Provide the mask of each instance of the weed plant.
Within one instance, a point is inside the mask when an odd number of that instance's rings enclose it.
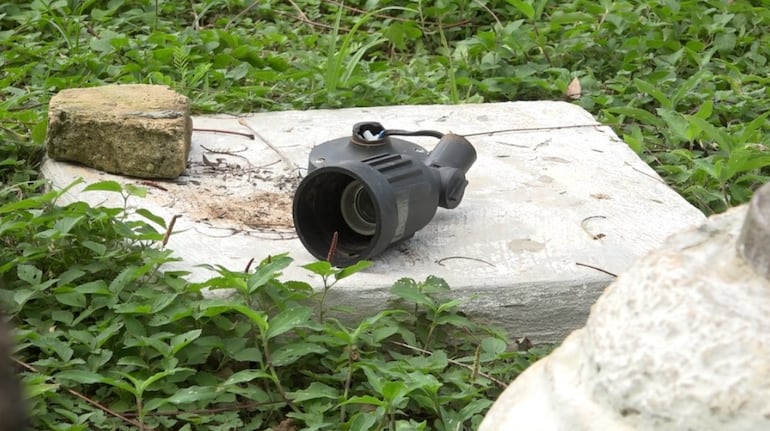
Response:
[[[473,324],[458,311],[461,300],[439,300],[449,287],[435,276],[420,282],[405,278],[394,283],[392,307],[351,326],[329,315],[321,298],[337,282],[369,266],[367,261],[340,270],[323,261],[304,266],[319,277],[320,295],[306,282],[280,281],[281,271],[293,262],[287,255],[271,256],[244,273],[214,266],[219,275],[201,283],[189,283],[180,272],[161,271],[161,265],[172,260],[170,251],[163,248],[165,221],[142,209],[130,214],[125,208],[92,207],[82,202],[61,206],[55,202],[66,190],[33,195],[1,205],[3,244],[0,254],[0,304],[13,316],[18,327],[18,355],[31,401],[35,429],[100,429],[261,430],[266,428],[352,430],[379,429],[476,429],[487,408],[509,380],[538,356],[538,352],[508,352],[505,336]],[[121,192],[125,200],[143,194],[142,188],[125,189],[111,181],[87,186],[86,190]],[[226,289],[225,295],[201,295],[202,290]]]
[[[320,297],[305,283],[281,280],[281,270],[291,263],[289,256],[271,256],[245,272],[217,267],[218,276],[202,284],[189,283],[183,273],[161,271],[172,254],[162,246],[167,223],[147,211],[57,204],[60,192],[47,190],[37,171],[43,150],[48,99],[61,89],[115,83],[163,83],[190,97],[197,113],[522,100],[564,100],[578,104],[609,125],[674,188],[708,215],[745,202],[770,173],[768,146],[770,27],[770,2],[763,0],[650,1],[444,0],[288,1],[206,0],[6,0],[0,4],[0,301],[18,328],[18,357],[29,392],[35,429],[350,429],[473,429],[501,387],[543,352],[510,352],[505,337],[493,330],[477,327],[458,311],[459,302],[439,299],[448,287],[440,278],[397,281],[392,288],[394,306],[351,326],[328,315],[322,296],[339,279],[353,275],[361,266],[339,270],[319,261],[306,267],[318,276]],[[94,186],[134,199],[143,190],[104,183]],[[223,299],[207,299],[200,294],[203,288],[234,292]],[[566,90],[576,77],[581,85],[580,96]]]

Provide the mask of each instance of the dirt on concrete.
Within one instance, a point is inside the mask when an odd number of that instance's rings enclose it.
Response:
[[[272,228],[283,229],[293,228],[292,213],[292,196],[286,193],[263,191],[257,191],[249,195],[236,197],[230,196],[217,196],[204,199],[197,199],[194,195],[187,199],[200,201],[192,211],[198,215],[201,220],[213,221],[218,220],[228,220],[255,229],[268,229]]]
[[[182,215],[193,220],[206,222],[212,226],[240,230],[280,231],[293,230],[292,208],[293,196],[299,181],[298,174],[278,165],[255,167],[236,158],[213,157],[209,156],[200,162],[194,161],[190,162],[185,176],[180,177],[176,180],[156,184],[166,190],[153,194],[163,200],[162,205],[175,209]]]

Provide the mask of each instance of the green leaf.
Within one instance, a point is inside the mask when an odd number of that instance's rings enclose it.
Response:
[[[194,369],[181,367],[177,367],[169,370],[164,370],[156,373],[151,376],[145,380],[140,382],[137,388],[139,393],[143,393],[152,385],[156,382],[164,378],[182,371],[196,372]]]
[[[141,303],[122,303],[117,305],[113,308],[116,313],[123,314],[152,315],[152,308],[151,304]]]
[[[261,334],[266,334],[269,326],[267,316],[264,312],[260,311],[256,311],[246,306],[238,305],[234,309],[250,319],[252,323],[256,325],[259,329]]]
[[[738,148],[731,152],[728,158],[722,178],[722,181],[725,182],[740,173],[746,172],[770,166],[770,154],[752,151],[744,148]]]
[[[671,98],[672,104],[675,106],[683,101],[687,97],[692,95],[696,87],[705,79],[712,79],[712,74],[705,69],[701,69],[690,77],[682,84],[678,87]]]
[[[408,362],[411,367],[422,372],[439,372],[447,367],[449,363],[447,353],[443,350],[433,350],[431,356],[416,356],[409,359]]]
[[[435,302],[429,297],[420,291],[417,284],[412,279],[402,278],[393,285],[391,289],[391,293],[409,302],[435,309]]]
[[[149,368],[145,360],[139,357],[135,356],[122,356],[117,362],[118,365],[133,367],[136,367],[141,369],[145,369]]]
[[[171,351],[172,354],[176,354],[182,349],[197,339],[201,335],[202,331],[201,329],[194,329],[186,332],[175,336],[170,339]]]
[[[404,397],[408,392],[406,385],[401,381],[387,381],[382,387],[380,392],[384,399],[394,403]]]
[[[327,261],[317,261],[302,266],[302,268],[312,272],[320,276],[329,276],[335,274],[337,270]]]
[[[38,145],[42,145],[44,142],[46,137],[48,122],[45,116],[44,119],[38,122],[32,128],[30,132],[30,136],[33,142]]]
[[[118,295],[132,282],[136,279],[138,271],[138,267],[130,266],[123,269],[111,282],[108,287],[108,288],[113,294]]]
[[[36,290],[25,288],[16,288],[13,293],[13,301],[20,307],[24,305],[31,299],[38,295],[39,292]]]
[[[734,137],[723,129],[717,127],[703,119],[696,116],[688,116],[687,118],[690,123],[699,129],[702,134],[707,138],[718,144],[721,149],[728,151],[730,151],[738,145]]]
[[[116,192],[120,193],[123,190],[121,184],[115,181],[111,180],[106,180],[108,181],[103,181],[91,184],[85,187],[82,191],[101,191]]]
[[[83,370],[65,370],[54,375],[57,380],[67,380],[72,381],[76,383],[83,384],[87,384],[102,383],[104,379],[100,374],[94,372]]]
[[[300,403],[305,401],[323,398],[337,400],[341,395],[339,390],[335,388],[319,382],[313,382],[305,389],[297,391],[290,394],[292,399],[295,403]]]
[[[90,294],[109,295],[110,291],[107,285],[104,280],[96,280],[94,281],[88,282],[77,286],[75,289],[78,292],[84,294]]]
[[[533,6],[528,2],[520,0],[507,0],[508,3],[516,8],[520,12],[530,20],[534,19],[535,15],[535,11]]]
[[[98,256],[103,256],[107,251],[107,246],[103,244],[98,243],[89,240],[85,240],[80,244],[84,247],[94,252]]]
[[[687,118],[676,112],[668,109],[658,109],[658,113],[664,120],[676,137],[683,141],[688,142],[692,141],[700,131],[695,124],[690,122]]]
[[[442,278],[432,275],[427,277],[425,281],[420,285],[420,290],[427,294],[441,293],[450,291],[450,288],[447,282]]]
[[[114,336],[119,333],[120,329],[124,328],[124,324],[121,320],[116,320],[97,334],[94,340],[95,342],[94,347],[101,348],[108,340]]]
[[[721,33],[715,38],[714,43],[714,47],[719,51],[724,52],[728,52],[732,51],[735,47],[737,42],[737,38],[735,34],[731,33]]]
[[[758,136],[754,136],[755,132],[764,130],[768,127],[767,120],[768,116],[770,116],[770,111],[767,111],[753,119],[748,123],[743,125],[743,127],[738,137],[739,143],[744,144],[755,140],[760,140],[764,138],[765,133],[760,133]]]
[[[481,344],[481,348],[483,352],[496,356],[501,354],[506,351],[507,347],[506,342],[498,338],[491,337],[487,337],[482,340]]]
[[[673,105],[669,98],[660,90],[654,85],[648,82],[639,79],[635,79],[634,83],[637,88],[641,93],[645,93],[651,96],[657,100],[660,104],[662,108],[670,110],[674,109]]]
[[[272,379],[272,375],[267,372],[260,370],[242,370],[231,375],[223,384],[224,386],[233,385],[249,382],[256,379]]]
[[[137,186],[131,183],[127,183],[123,186],[125,190],[129,196],[133,196],[141,198],[146,198],[147,189],[144,187]]]
[[[22,264],[17,267],[17,275],[19,279],[28,283],[31,285],[35,286],[39,284],[42,278],[42,273],[39,269],[32,265]]]
[[[442,384],[433,374],[417,371],[408,373],[406,380],[407,384],[406,393],[412,393],[417,389],[421,389],[426,392],[432,394],[437,394],[442,385]]]
[[[162,293],[155,297],[152,302],[151,307],[152,313],[158,313],[169,307],[173,302],[179,298],[179,294],[175,293]]]
[[[614,107],[606,110],[607,112],[626,116],[646,124],[661,128],[666,126],[665,122],[661,119],[648,111],[642,109],[630,107]]]
[[[280,271],[289,266],[293,259],[284,254],[273,257],[270,257],[267,262],[262,262],[254,274],[249,277],[247,284],[249,293],[253,293],[269,281],[280,275]]]
[[[489,408],[493,403],[493,401],[488,399],[483,398],[481,399],[475,399],[463,406],[457,414],[456,417],[459,423],[461,424],[471,419],[476,415],[483,415]]]
[[[713,100],[708,98],[701,106],[698,111],[695,115],[695,117],[706,120],[712,115],[713,109]]]
[[[71,229],[77,225],[85,216],[78,216],[76,217],[64,217],[57,220],[54,224],[54,229],[60,233],[61,235],[65,235],[69,233]]]
[[[465,301],[463,298],[456,298],[449,301],[441,303],[437,309],[436,313],[441,313],[446,311],[455,309],[456,308]]]
[[[142,404],[142,410],[145,414],[156,410],[168,403],[168,399],[160,397],[158,398],[152,398]]]
[[[231,298],[204,298],[199,304],[199,308],[203,317],[212,317],[224,313],[235,311],[235,309],[242,306],[241,303]]]
[[[306,325],[314,312],[311,308],[303,306],[297,306],[285,310],[269,320],[269,328],[266,335],[266,339],[271,339],[292,329]]]
[[[361,260],[350,266],[344,268],[335,273],[335,279],[340,280],[365,269],[371,267],[372,263],[371,261]]]
[[[237,361],[246,362],[263,362],[262,355],[260,350],[254,347],[243,349],[232,354],[232,358]]]
[[[56,392],[59,388],[59,384],[54,384],[38,383],[32,384],[25,381],[25,395],[30,399],[35,399],[45,394],[52,394]]]
[[[54,294],[57,301],[61,304],[77,308],[83,308],[87,306],[87,301],[86,297],[82,293],[75,291],[75,289],[66,287],[68,288],[60,288],[54,289]]]
[[[382,392],[382,388],[384,384],[384,377],[385,377],[382,373],[383,371],[375,364],[363,364],[365,365],[361,368],[366,376],[369,384],[374,390],[375,392],[380,393]]]
[[[352,416],[348,424],[348,430],[368,430],[372,429],[379,418],[375,413],[363,412],[358,412]]]
[[[69,326],[71,325],[74,318],[74,314],[68,310],[56,310],[51,312],[51,316],[54,321],[57,321]],[[71,329],[70,333],[71,335],[75,332]],[[81,331],[87,334],[89,334],[85,331]],[[85,344],[90,344],[89,342]]]
[[[221,394],[218,391],[208,386],[190,386],[192,387],[183,388],[178,390],[170,397],[166,399],[167,402],[175,405],[179,405],[200,402],[207,402],[216,398]]]
[[[21,200],[10,202],[1,206],[0,207],[0,214],[3,214],[28,209],[39,208],[44,202],[48,202],[58,197],[60,192],[56,191],[52,191],[43,195]]]
[[[312,353],[321,354],[326,353],[327,349],[320,345],[306,342],[293,342],[279,347],[271,353],[271,361],[273,366],[280,367],[285,366],[293,363],[302,357]]]
[[[135,211],[135,213],[155,223],[165,229],[166,228],[166,224],[165,220],[161,217],[154,214],[148,210],[143,208],[140,208]]]
[[[388,406],[388,403],[373,396],[365,395],[367,396],[355,396],[350,398],[342,403],[340,405],[359,404],[365,404],[386,407]]]
[[[353,343],[357,342],[362,333],[368,332],[371,328],[379,323],[384,319],[390,316],[397,314],[406,314],[405,310],[384,310],[377,313],[376,315],[365,318],[357,327],[353,333],[351,342]],[[380,336],[384,335],[384,333],[379,333]],[[391,326],[396,328],[396,325]],[[387,326],[384,328],[388,328]]]
[[[383,29],[382,34],[398,49],[407,49],[407,43],[418,39],[422,37],[423,33],[415,23],[411,22],[402,23],[398,22],[394,22]]]
[[[71,361],[74,351],[69,345],[69,344],[57,338],[50,337],[52,338],[48,338],[44,341],[46,346],[50,348],[64,361]]]
[[[57,286],[63,286],[72,282],[76,280],[86,274],[86,272],[79,268],[71,268],[59,275],[57,283]]]
[[[436,318],[436,324],[441,325],[447,324],[452,325],[459,328],[473,328],[474,324],[467,318],[463,316],[456,314],[442,314]]]

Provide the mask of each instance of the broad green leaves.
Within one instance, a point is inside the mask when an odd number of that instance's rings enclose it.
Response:
[[[454,429],[479,422],[490,391],[500,390],[478,372],[508,354],[502,340],[472,336],[476,328],[458,311],[463,301],[452,297],[446,281],[434,276],[420,282],[404,279],[393,285],[393,307],[351,322],[338,308],[334,317],[324,316],[326,294],[373,264],[365,260],[346,268],[335,268],[325,261],[303,265],[321,284],[317,292],[306,282],[281,280],[282,273],[293,261],[285,254],[268,257],[244,272],[209,265],[218,274],[203,283],[189,283],[182,273],[162,272],[170,252],[162,249],[159,240],[137,239],[133,232],[164,221],[148,211],[136,211],[139,221],[128,221],[126,208],[91,207],[84,203],[56,206],[57,192],[32,197],[0,215],[6,248],[0,252],[6,262],[0,274],[0,304],[14,315],[19,332],[19,358],[40,370],[25,374],[38,428],[53,423],[88,429],[160,428],[165,427],[211,429],[276,426],[275,417],[289,417],[307,429],[349,429],[360,426],[377,426],[382,429],[427,429],[429,420],[414,421],[408,416],[432,414],[436,429]],[[113,181],[91,185],[89,191],[119,194],[124,199],[141,197],[141,192]],[[130,412],[130,421],[99,413],[99,407],[68,396],[71,389],[115,411]],[[201,295],[203,288],[220,289],[213,298]],[[186,412],[168,418],[166,411]]]

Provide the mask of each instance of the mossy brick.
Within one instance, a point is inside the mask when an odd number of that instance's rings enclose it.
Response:
[[[52,98],[49,105],[49,121],[46,143],[48,156],[54,160],[74,162],[110,173],[143,178],[175,178],[184,172],[190,149],[192,122],[189,112],[189,99],[163,85],[114,85],[63,90]]]

